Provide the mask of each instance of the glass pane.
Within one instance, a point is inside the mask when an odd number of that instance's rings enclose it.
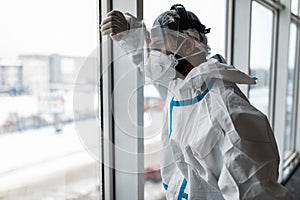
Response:
[[[165,114],[163,110],[164,106],[164,102],[157,91],[155,86],[153,84],[149,84],[144,86],[144,152],[145,180],[145,200],[155,200],[164,199],[164,192],[161,181],[160,170],[160,155],[161,133],[163,124],[167,122],[165,118]]]
[[[257,84],[253,86],[250,86],[249,97],[250,102],[257,108],[268,116],[269,114],[269,106],[270,98],[269,100],[270,92],[270,78],[272,45],[273,27],[273,12],[269,10],[261,5],[253,1],[252,6],[251,33],[251,38],[250,61],[250,74],[258,78]]]
[[[160,143],[162,124],[168,123],[163,112],[164,102],[156,89],[159,86],[147,85],[144,88],[144,132],[145,138],[144,142],[145,146],[144,148],[145,152],[145,200],[164,199],[164,191],[161,181],[159,168],[160,158]],[[197,15],[201,22],[207,26],[207,28],[211,28],[211,32],[207,35],[208,39],[208,43],[211,48],[211,55],[219,54],[224,55],[225,53],[225,36],[226,2],[225,0],[212,0],[208,1],[202,0],[192,0],[183,3],[187,11],[191,11]],[[144,20],[148,29],[150,29],[157,16],[170,9],[172,5],[178,3],[178,1],[172,0],[165,1],[153,0],[144,0]],[[218,17],[214,14],[218,12]],[[198,6],[200,5],[206,5],[204,6]]]
[[[94,110],[73,106],[73,97],[78,75],[89,55],[97,47],[97,24],[96,1],[47,0],[43,1],[35,0],[24,1],[20,0],[1,0],[0,5],[0,25],[1,29],[0,46],[0,104],[1,108],[0,125],[0,199],[7,200],[21,199],[25,200],[56,199],[99,199],[99,169],[98,163],[88,152],[78,128],[78,124],[90,125],[98,108]],[[81,90],[85,96],[90,88],[95,89],[95,85],[90,83],[88,78],[84,83],[86,87]],[[95,71],[97,66],[93,65]]]
[[[288,74],[287,92],[286,107],[286,120],[285,137],[285,141],[284,150],[287,154],[289,150],[292,150],[292,127],[293,107],[294,86],[294,80],[296,57],[296,52],[297,32],[297,28],[295,24],[291,24],[290,27],[290,34],[289,49],[289,53]]]
[[[292,0],[291,3],[291,9],[292,13],[296,14],[296,16],[299,12],[298,11],[299,4],[299,0]]]

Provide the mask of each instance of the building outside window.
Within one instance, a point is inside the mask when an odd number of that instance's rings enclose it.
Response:
[[[77,128],[78,124],[89,125],[95,117],[98,108],[92,109],[73,107],[74,88],[78,87],[76,92],[86,95],[96,88],[91,78],[80,82],[81,86],[77,86],[77,76],[84,64],[94,59],[88,56],[97,48],[97,20],[96,1],[71,1],[67,0],[59,1],[42,1],[35,0],[23,1],[15,0],[13,1],[0,1],[0,25],[1,29],[0,48],[0,103],[1,107],[0,126],[0,199],[10,200],[21,199],[25,200],[46,199],[99,199],[100,193],[99,178],[99,164],[86,149],[81,134]],[[90,65],[93,69],[97,70],[97,65]]]

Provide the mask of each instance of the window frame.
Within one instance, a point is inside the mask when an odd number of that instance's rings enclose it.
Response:
[[[290,12],[291,0],[271,1],[273,0],[245,0],[241,1],[233,0],[227,0],[226,7],[226,20],[228,25],[226,28],[226,37],[225,55],[229,63],[239,67],[244,73],[249,73],[250,67],[251,21],[251,16],[252,2],[254,1],[273,11],[273,29],[270,74],[270,103],[269,113],[270,123],[273,128],[277,143],[281,160],[279,168],[279,182],[283,179],[283,170],[288,166],[291,159],[284,161],[284,141],[285,123],[282,123],[282,118],[285,119],[286,103],[287,74],[289,41],[289,26],[291,21],[297,22],[297,55],[300,51],[300,17],[293,14]],[[111,100],[111,95],[116,82],[113,69],[117,67],[113,62],[110,69],[105,71],[100,67],[100,78],[101,98],[103,109],[101,113],[103,133],[102,134],[102,154],[103,158],[102,169],[103,176],[102,183],[102,191],[103,199],[118,199],[118,194],[124,194],[123,191],[133,191],[130,195],[130,199],[144,199],[143,175],[122,176],[115,169],[117,162],[118,156],[114,145],[118,144],[118,134],[116,130],[116,125],[114,121],[114,112],[109,108],[114,108],[115,102]],[[296,62],[296,66],[294,96],[296,111],[293,118],[293,148],[300,152],[300,139],[299,135],[300,127],[300,95],[300,59],[298,55]],[[107,66],[113,58],[117,50],[111,40],[100,48],[100,62],[102,66]],[[124,9],[124,3],[120,0],[100,0],[100,20],[104,18],[109,10],[120,8]],[[133,0],[126,3],[126,9],[142,18],[143,14],[143,2],[138,0]],[[131,163],[140,169],[143,167],[143,156],[140,156]],[[143,140],[138,140],[131,145],[136,145],[138,154],[143,152]],[[143,116],[143,103],[141,103],[142,107],[140,110],[137,105],[136,116]],[[249,86],[241,86],[242,91],[249,96]],[[137,71],[135,82],[137,86],[142,79]],[[121,185],[122,181],[131,178],[131,184]],[[136,134],[140,136],[144,134],[141,129],[137,129]],[[143,102],[142,94],[136,101]],[[106,137],[112,144],[105,142]],[[100,43],[104,41],[100,35]],[[111,167],[104,164],[108,162]],[[143,120],[137,123],[143,124]]]
[[[296,48],[294,53],[295,53],[294,67],[293,76],[293,90],[292,107],[292,111],[296,111],[291,113],[291,128],[290,132],[291,136],[290,141],[290,145],[291,145],[289,149],[285,149],[287,148],[284,149],[288,151],[288,155],[287,153],[284,158],[284,162],[287,162],[294,152],[295,152],[296,144],[296,133],[297,109],[298,105],[297,100],[299,96],[298,88],[299,86],[299,67],[297,67],[297,65],[299,58],[298,59],[296,55],[298,55],[299,51],[299,47],[297,47],[299,42],[298,36],[299,30],[299,25],[298,25],[292,20],[291,19],[290,25],[294,24],[296,27]],[[290,53],[289,51],[289,57],[290,55],[291,51]],[[289,66],[286,67],[289,68]]]
[[[300,123],[299,117],[300,115],[300,107],[299,109],[300,101],[300,85],[299,87],[300,81],[300,57],[298,56],[300,51],[300,17],[291,12],[291,8],[289,9],[290,15],[290,24],[295,24],[297,29],[295,57],[294,81],[293,96],[293,110],[295,110],[296,111],[292,113],[291,132],[291,147],[285,157],[283,165],[283,170],[286,177],[283,178],[290,177],[290,173],[293,169],[295,162],[299,159],[299,155],[300,147],[299,148],[300,142],[299,132],[300,128],[298,124]],[[298,2],[298,11],[300,10],[300,6]]]
[[[272,22],[272,39],[270,57],[270,67],[268,71],[269,71],[269,81],[268,79],[269,87],[268,101],[269,100],[268,110],[267,114],[271,125],[271,127],[273,127],[274,103],[274,94],[276,82],[275,76],[276,72],[276,60],[277,40],[278,34],[277,36],[278,24],[278,12],[277,8],[280,6],[275,6],[278,4],[271,5],[263,1],[252,0],[251,3],[251,14],[250,19],[251,17],[250,28],[250,35],[249,56],[249,65],[248,73],[251,74],[251,40],[252,34],[251,36],[252,26],[251,28],[252,22],[252,11],[253,7],[252,6],[253,2],[255,2],[259,5],[272,12],[273,17]],[[250,97],[250,85],[248,85],[248,91],[247,95],[249,99]]]
[[[138,102],[133,112],[135,123],[139,125],[131,131],[131,135],[135,135],[134,139],[125,136],[116,121],[118,119],[128,118],[128,112],[123,112],[119,105],[118,99],[128,99],[128,91],[123,91],[116,88],[118,83],[122,78],[116,69],[121,68],[132,71],[131,80],[121,85],[132,91],[140,86],[143,80],[141,72],[128,60],[125,59],[121,62],[114,62],[114,58],[123,59],[119,56],[123,54],[118,47],[119,46],[107,37],[100,36],[100,48],[101,60],[100,79],[103,108],[101,116],[103,120],[102,125],[103,130],[102,137],[102,171],[103,175],[102,182],[103,184],[101,189],[103,199],[144,199],[144,173],[123,172],[122,169],[132,169],[138,172],[144,171],[144,158],[143,154],[144,148],[143,139],[143,128],[139,128],[143,125],[143,95],[143,91],[139,89],[137,97],[133,97],[135,102]],[[130,13],[132,13],[138,17],[142,16],[142,2],[138,0],[127,1],[125,5],[123,0],[99,0],[101,7],[101,19],[106,18],[106,13],[114,9],[121,10],[126,10]],[[123,162],[122,158],[133,153],[135,156],[130,156],[130,162]],[[121,147],[129,151],[120,151]],[[124,144],[123,140],[126,140],[126,144]],[[113,98],[117,96],[119,98]]]

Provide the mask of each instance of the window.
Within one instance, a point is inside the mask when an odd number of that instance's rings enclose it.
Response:
[[[251,33],[250,54],[250,74],[258,78],[257,84],[253,86],[250,86],[249,95],[249,99],[252,104],[269,117],[270,112],[269,108],[270,104],[270,90],[271,84],[270,80],[271,70],[272,41],[273,35],[273,12],[254,1],[252,3]]]
[[[291,9],[292,13],[295,13],[293,14],[298,15],[299,13],[299,7],[298,9],[299,5],[299,0],[291,0]]]
[[[13,0],[13,1],[0,1],[0,24],[1,30],[0,47],[0,103],[1,107],[0,126],[0,198],[7,199],[95,199],[99,199],[99,168],[98,163],[88,151],[89,145],[85,143],[84,137],[88,133],[82,133],[75,128],[79,126],[90,126],[94,121],[98,108],[90,109],[83,107],[73,107],[74,88],[85,97],[89,93],[94,93],[96,84],[90,76],[78,83],[76,77],[84,65],[93,61],[94,57],[87,58],[97,45],[97,24],[96,1],[85,1],[55,0],[47,1],[31,0],[27,1]],[[97,71],[97,65],[92,64],[88,66]]]
[[[285,139],[284,149],[285,155],[286,155],[294,149],[293,144],[294,140],[293,135],[293,119],[295,110],[294,99],[295,78],[296,66],[295,68],[296,63],[297,33],[297,27],[293,22],[290,26],[290,30],[289,51],[289,57],[288,70],[287,89],[286,106],[286,110]]]

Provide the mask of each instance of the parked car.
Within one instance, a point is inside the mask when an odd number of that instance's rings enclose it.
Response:
[[[146,180],[150,180],[154,182],[158,182],[161,181],[160,167],[158,166],[150,166],[146,167],[144,174],[145,174],[145,178]]]

